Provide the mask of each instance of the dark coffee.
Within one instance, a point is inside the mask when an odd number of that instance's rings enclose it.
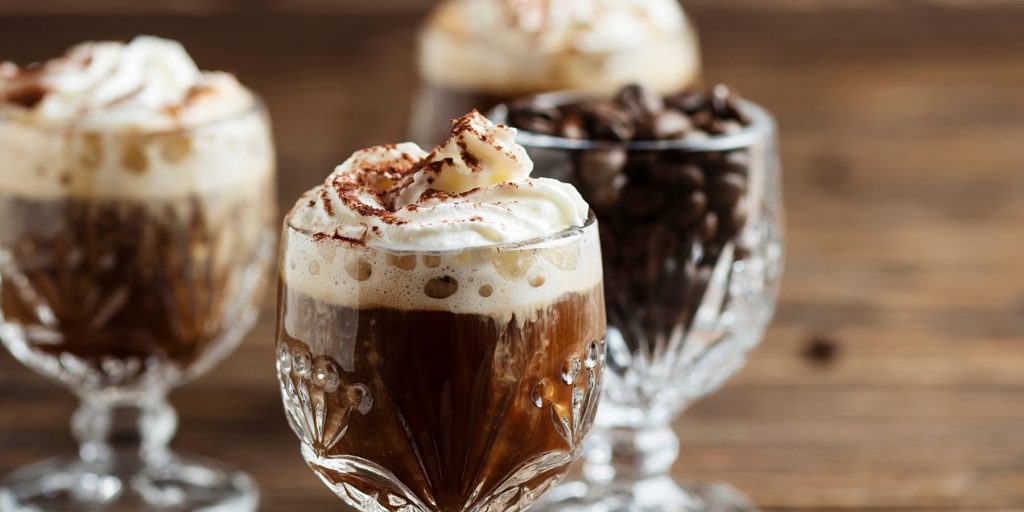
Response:
[[[279,370],[286,396],[297,397],[300,412],[289,408],[292,426],[309,434],[307,461],[321,477],[350,504],[385,489],[377,500],[424,506],[429,510],[456,511],[475,509],[518,494],[545,488],[563,475],[594,415],[603,354],[604,310],[600,289],[568,294],[520,319],[500,320],[491,315],[462,314],[441,310],[358,309],[324,303],[282,285],[279,300]]]
[[[0,194],[0,269],[4,283],[0,290],[0,312],[7,327],[6,341],[13,347],[22,343],[26,353],[16,355],[54,376],[95,385],[129,385],[147,372],[187,370],[208,352],[228,349],[217,345],[237,340],[253,321],[252,310],[259,298],[272,237],[269,227],[274,208],[270,182],[264,181],[235,190],[171,199],[142,202],[132,200],[34,199]]]

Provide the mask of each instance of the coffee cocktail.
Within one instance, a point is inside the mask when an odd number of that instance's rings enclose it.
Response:
[[[39,372],[66,384],[83,398],[74,429],[83,443],[83,460],[43,467],[12,477],[10,488],[16,502],[31,506],[97,510],[126,505],[155,510],[220,503],[222,499],[255,499],[251,489],[241,490],[226,482],[178,482],[165,444],[174,430],[174,416],[163,398],[168,389],[200,373],[228,354],[254,322],[273,246],[274,188],[274,153],[266,114],[255,97],[230,74],[201,71],[177,42],[141,36],[129,43],[101,42],[80,44],[61,57],[28,67],[0,64],[0,263],[0,338],[18,359]],[[160,505],[125,486],[110,496],[77,488],[81,474],[94,474],[126,482],[161,464],[169,488],[180,484],[178,497]],[[142,439],[115,447],[123,439]]]
[[[444,122],[473,108],[484,110],[523,95],[566,89],[583,90],[609,94],[618,87],[634,81],[644,82],[662,92],[673,92],[695,84],[700,80],[701,66],[696,33],[677,0],[586,0],[574,2],[539,0],[445,0],[435,8],[426,22],[420,35],[418,61],[422,86],[414,105],[411,133],[416,142],[433,144],[444,136]]]
[[[512,140],[514,132],[473,113],[457,121],[447,142],[428,153],[413,144],[379,146],[357,152],[320,185],[301,197],[286,219],[282,243],[277,367],[286,411],[308,464],[347,504],[361,510],[521,510],[565,474],[593,420],[604,361],[604,310],[597,225],[585,203],[573,187],[553,180],[529,178],[532,162]]]

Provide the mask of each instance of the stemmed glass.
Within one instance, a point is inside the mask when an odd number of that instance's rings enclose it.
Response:
[[[243,473],[209,461],[182,458],[167,447],[177,427],[177,415],[166,399],[168,391],[209,370],[232,351],[255,321],[273,253],[275,204],[274,153],[266,110],[259,104],[234,116],[179,130],[96,129],[70,124],[46,123],[12,114],[0,117],[0,324],[0,340],[20,362],[73,391],[81,402],[70,423],[79,447],[78,456],[50,460],[23,468],[8,476],[0,489],[0,511],[209,510],[254,511],[259,497],[254,482]]]
[[[752,509],[747,499],[723,483],[675,482],[668,473],[678,454],[678,440],[671,427],[672,420],[691,403],[716,390],[744,365],[749,351],[759,343],[772,316],[783,266],[782,208],[775,122],[764,109],[747,101],[738,106],[751,123],[727,134],[681,140],[616,142],[567,139],[520,131],[517,138],[535,162],[535,173],[575,184],[600,218],[608,321],[608,359],[603,401],[585,451],[582,481],[560,486],[543,500],[551,509],[619,511],[654,510],[714,511]],[[552,105],[575,103],[582,99],[577,93],[553,93],[539,97],[541,102]],[[499,107],[490,117],[499,123],[507,119],[507,108]]]
[[[525,509],[568,471],[594,418],[603,371],[605,323],[597,223],[592,218],[586,226],[529,242],[444,252],[397,251],[311,233],[285,223],[282,239],[277,348],[277,372],[287,419],[300,440],[302,456],[318,477],[348,505],[362,511],[513,511]]]

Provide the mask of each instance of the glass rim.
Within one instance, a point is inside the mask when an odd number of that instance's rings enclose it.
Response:
[[[507,242],[484,245],[477,245],[453,249],[431,250],[394,248],[384,245],[338,238],[325,238],[335,242],[344,244],[354,249],[363,249],[375,251],[382,251],[396,255],[450,255],[457,254],[467,251],[486,251],[490,250],[499,251],[523,250],[541,246],[544,244],[581,236],[589,229],[596,227],[598,220],[594,211],[589,208],[586,222],[582,225],[569,227],[552,234],[515,242]],[[292,225],[290,213],[284,220],[284,228],[307,237],[312,238],[317,233],[312,230]]]
[[[726,151],[750,147],[763,140],[775,130],[776,122],[772,115],[764,108],[756,103],[745,99],[738,99],[738,106],[741,112],[752,121],[740,130],[732,134],[711,135],[703,139],[691,139],[611,141],[588,139],[573,139],[552,135],[546,135],[517,128],[516,142],[524,146],[537,148],[570,150],[621,149],[628,151],[672,150],[692,152]],[[594,98],[599,95],[572,90],[567,90],[528,96],[498,105],[488,112],[487,117],[497,124],[507,124],[509,111],[508,105],[528,98],[557,106]]]
[[[238,120],[257,113],[266,115],[269,111],[264,101],[260,95],[246,89],[252,97],[252,101],[250,105],[229,115],[208,120],[190,125],[180,125],[153,129],[128,125],[106,127],[79,124],[76,119],[56,120],[34,118],[31,114],[29,109],[19,109],[13,111],[9,109],[0,109],[0,123],[21,123],[31,128],[54,133],[69,134],[81,133],[86,134],[96,133],[129,136],[168,136],[184,134],[200,133]]]

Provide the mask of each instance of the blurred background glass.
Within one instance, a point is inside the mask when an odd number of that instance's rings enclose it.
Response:
[[[1019,255],[1024,249],[1024,171],[1024,65],[1024,1],[1001,0],[691,0],[684,6],[700,32],[706,82],[727,82],[774,113],[779,121],[787,214],[787,270],[777,316],[750,364],[717,394],[694,405],[677,431],[685,458],[676,467],[676,476],[731,482],[766,510],[1020,509],[1024,504],[1024,445],[1019,441],[1024,413],[1024,278]],[[141,32],[179,39],[205,68],[231,70],[265,98],[273,117],[279,155],[281,205],[286,205],[359,147],[403,139],[417,80],[414,51],[417,31],[432,4],[416,0],[181,0],[173,2],[4,0],[0,5],[0,58],[25,62],[52,56],[83,39],[126,39]],[[176,437],[175,448],[208,455],[248,469],[260,482],[266,511],[333,510],[337,498],[308,475],[281,411],[278,390],[266,371],[273,363],[273,311],[268,300],[256,330],[220,369],[170,397],[190,426]],[[0,364],[0,473],[74,447],[65,423],[75,401],[3,354]]]

